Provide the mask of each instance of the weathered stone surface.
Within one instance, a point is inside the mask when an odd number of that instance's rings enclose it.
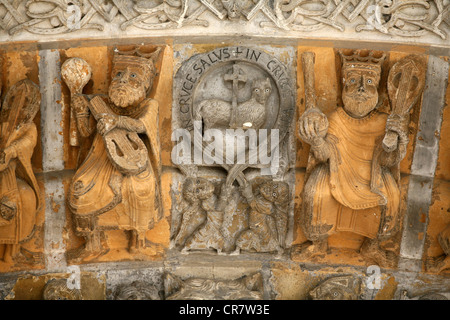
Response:
[[[448,271],[448,161],[450,154],[447,141],[450,95],[448,61],[449,1],[416,1],[414,7],[407,3],[394,2],[383,8],[377,1],[328,1],[325,9],[324,1],[202,1],[96,1],[60,2],[30,1],[28,7],[21,1],[0,2],[0,45],[2,59],[2,98],[20,80],[29,79],[39,86],[43,102],[34,120],[37,130],[37,141],[31,161],[46,208],[37,213],[35,237],[23,244],[26,259],[0,267],[0,299],[146,299],[199,298],[207,295],[216,298],[245,297],[269,299],[310,299],[409,300],[450,298]],[[358,252],[366,237],[349,232],[342,232],[328,237],[329,250],[313,258],[299,257],[302,250],[310,244],[297,213],[304,203],[305,183],[308,179],[311,147],[300,139],[298,118],[314,100],[304,89],[315,89],[315,99],[327,118],[345,98],[342,93],[340,49],[378,49],[386,54],[379,86],[379,111],[390,114],[397,98],[389,93],[402,91],[399,86],[390,92],[387,85],[403,83],[388,76],[394,65],[411,54],[422,55],[428,62],[425,93],[411,108],[409,126],[404,130],[409,141],[404,159],[399,163],[399,232],[380,245],[400,257],[400,264],[386,269],[377,266]],[[71,104],[71,93],[61,73],[61,66],[71,58],[81,58],[91,66],[92,73],[83,90],[85,97],[106,96],[112,81],[113,60],[116,50],[133,51],[137,46],[150,49],[163,48],[155,64],[156,75],[147,96],[158,101],[158,119],[152,120],[152,128],[160,134],[157,145],[162,218],[145,230],[146,250],[144,256],[129,252],[130,236],[126,230],[104,230],[108,253],[91,261],[66,259],[66,254],[84,245],[85,239],[74,232],[74,216],[67,204],[75,175],[88,155],[93,139],[79,136]],[[288,139],[281,139],[280,172],[262,171],[260,165],[231,168],[209,163],[198,163],[184,168],[173,162],[172,152],[179,141],[171,137],[176,129],[189,129],[193,120],[200,120],[208,128],[221,130],[252,125],[256,130],[279,128]],[[185,215],[188,255],[182,254],[183,246],[171,248]],[[301,60],[304,52],[315,53],[314,80]],[[204,186],[208,197],[194,204],[185,199],[202,198],[191,193]],[[221,255],[216,254],[225,237],[233,239]],[[206,219],[190,225],[189,211]],[[266,190],[283,189],[276,202]],[[55,9],[50,17],[43,17],[43,11]],[[226,207],[223,212],[219,200],[222,194]],[[267,91],[267,95],[254,93],[255,89]],[[225,220],[220,213],[233,212]],[[278,109],[287,111],[279,118]],[[409,68],[399,67],[402,74]]]

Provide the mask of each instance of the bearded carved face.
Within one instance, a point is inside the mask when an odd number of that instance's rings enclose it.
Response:
[[[344,76],[344,86],[342,96],[345,111],[351,116],[355,118],[362,118],[369,114],[373,110],[374,110],[378,102],[378,91],[379,75],[377,72],[370,70],[360,70],[356,69],[347,71]]]
[[[137,105],[145,99],[148,86],[146,85],[148,82],[142,69],[132,66],[129,66],[118,69],[114,69],[112,76],[112,80],[109,89],[109,97],[111,102],[118,107],[125,108]]]

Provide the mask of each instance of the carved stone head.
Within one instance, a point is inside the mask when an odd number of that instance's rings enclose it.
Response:
[[[253,81],[252,86],[252,97],[254,97],[257,102],[264,105],[270,96],[272,91],[272,88],[269,77],[264,79],[257,79]]]
[[[238,1],[234,0],[222,0],[222,4],[225,9],[227,13],[228,19],[232,20],[237,19],[240,17],[240,7]]]
[[[364,50],[360,50],[347,54],[342,51],[340,53],[342,60],[343,89],[342,96],[345,111],[351,116],[355,118],[363,118],[376,108],[378,101],[378,86],[381,74],[381,66],[385,58],[385,54]]]
[[[277,203],[282,204],[289,200],[289,187],[287,183],[278,181],[269,181],[264,183],[259,187],[260,192],[264,198],[273,203]]]
[[[151,88],[155,74],[154,60],[152,58],[148,58],[130,55],[126,55],[116,54],[113,60],[113,64],[111,76],[111,83],[109,89],[109,97],[112,103],[118,107],[122,108],[126,108],[137,105],[145,99],[148,91]]]
[[[183,185],[183,196],[185,200],[191,203],[197,202],[199,200],[204,200],[212,196],[214,192],[215,188],[213,184],[209,181],[203,178],[188,177],[185,181]]]

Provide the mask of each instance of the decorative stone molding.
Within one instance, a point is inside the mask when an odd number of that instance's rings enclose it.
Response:
[[[131,36],[194,35],[201,30],[202,34],[226,34],[235,35],[237,25],[241,34],[253,34],[286,37],[331,38],[336,37],[354,40],[368,40],[425,43],[447,46],[450,26],[450,2],[446,0],[423,1],[371,0],[334,0],[330,1],[318,0],[311,1],[299,0],[246,0],[242,1],[230,0],[136,0],[132,1],[116,0],[103,1],[97,0],[31,0],[27,1],[11,0],[0,0],[0,36],[4,41],[25,40],[35,40],[34,35],[42,35],[53,40],[61,35],[65,36],[72,34],[77,37],[81,35],[100,36]]]

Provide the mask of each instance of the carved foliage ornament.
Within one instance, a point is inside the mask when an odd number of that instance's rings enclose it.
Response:
[[[273,27],[287,31],[313,32],[325,28],[331,28],[340,32],[353,28],[354,32],[371,31],[402,37],[421,37],[433,34],[443,39],[447,39],[448,31],[450,4],[448,0],[427,1],[423,0],[411,1],[389,0],[334,0],[330,1],[318,0],[240,0],[136,0],[132,1],[118,0],[105,1],[95,0],[30,0],[26,1],[14,0],[0,0],[0,27],[12,35],[25,30],[31,33],[42,34],[58,34],[76,31],[80,29],[94,29],[102,31],[106,23],[115,24],[123,30],[133,27],[148,30],[180,28],[186,26],[209,26],[208,14],[220,20],[239,20],[250,21],[259,17],[261,27]]]

